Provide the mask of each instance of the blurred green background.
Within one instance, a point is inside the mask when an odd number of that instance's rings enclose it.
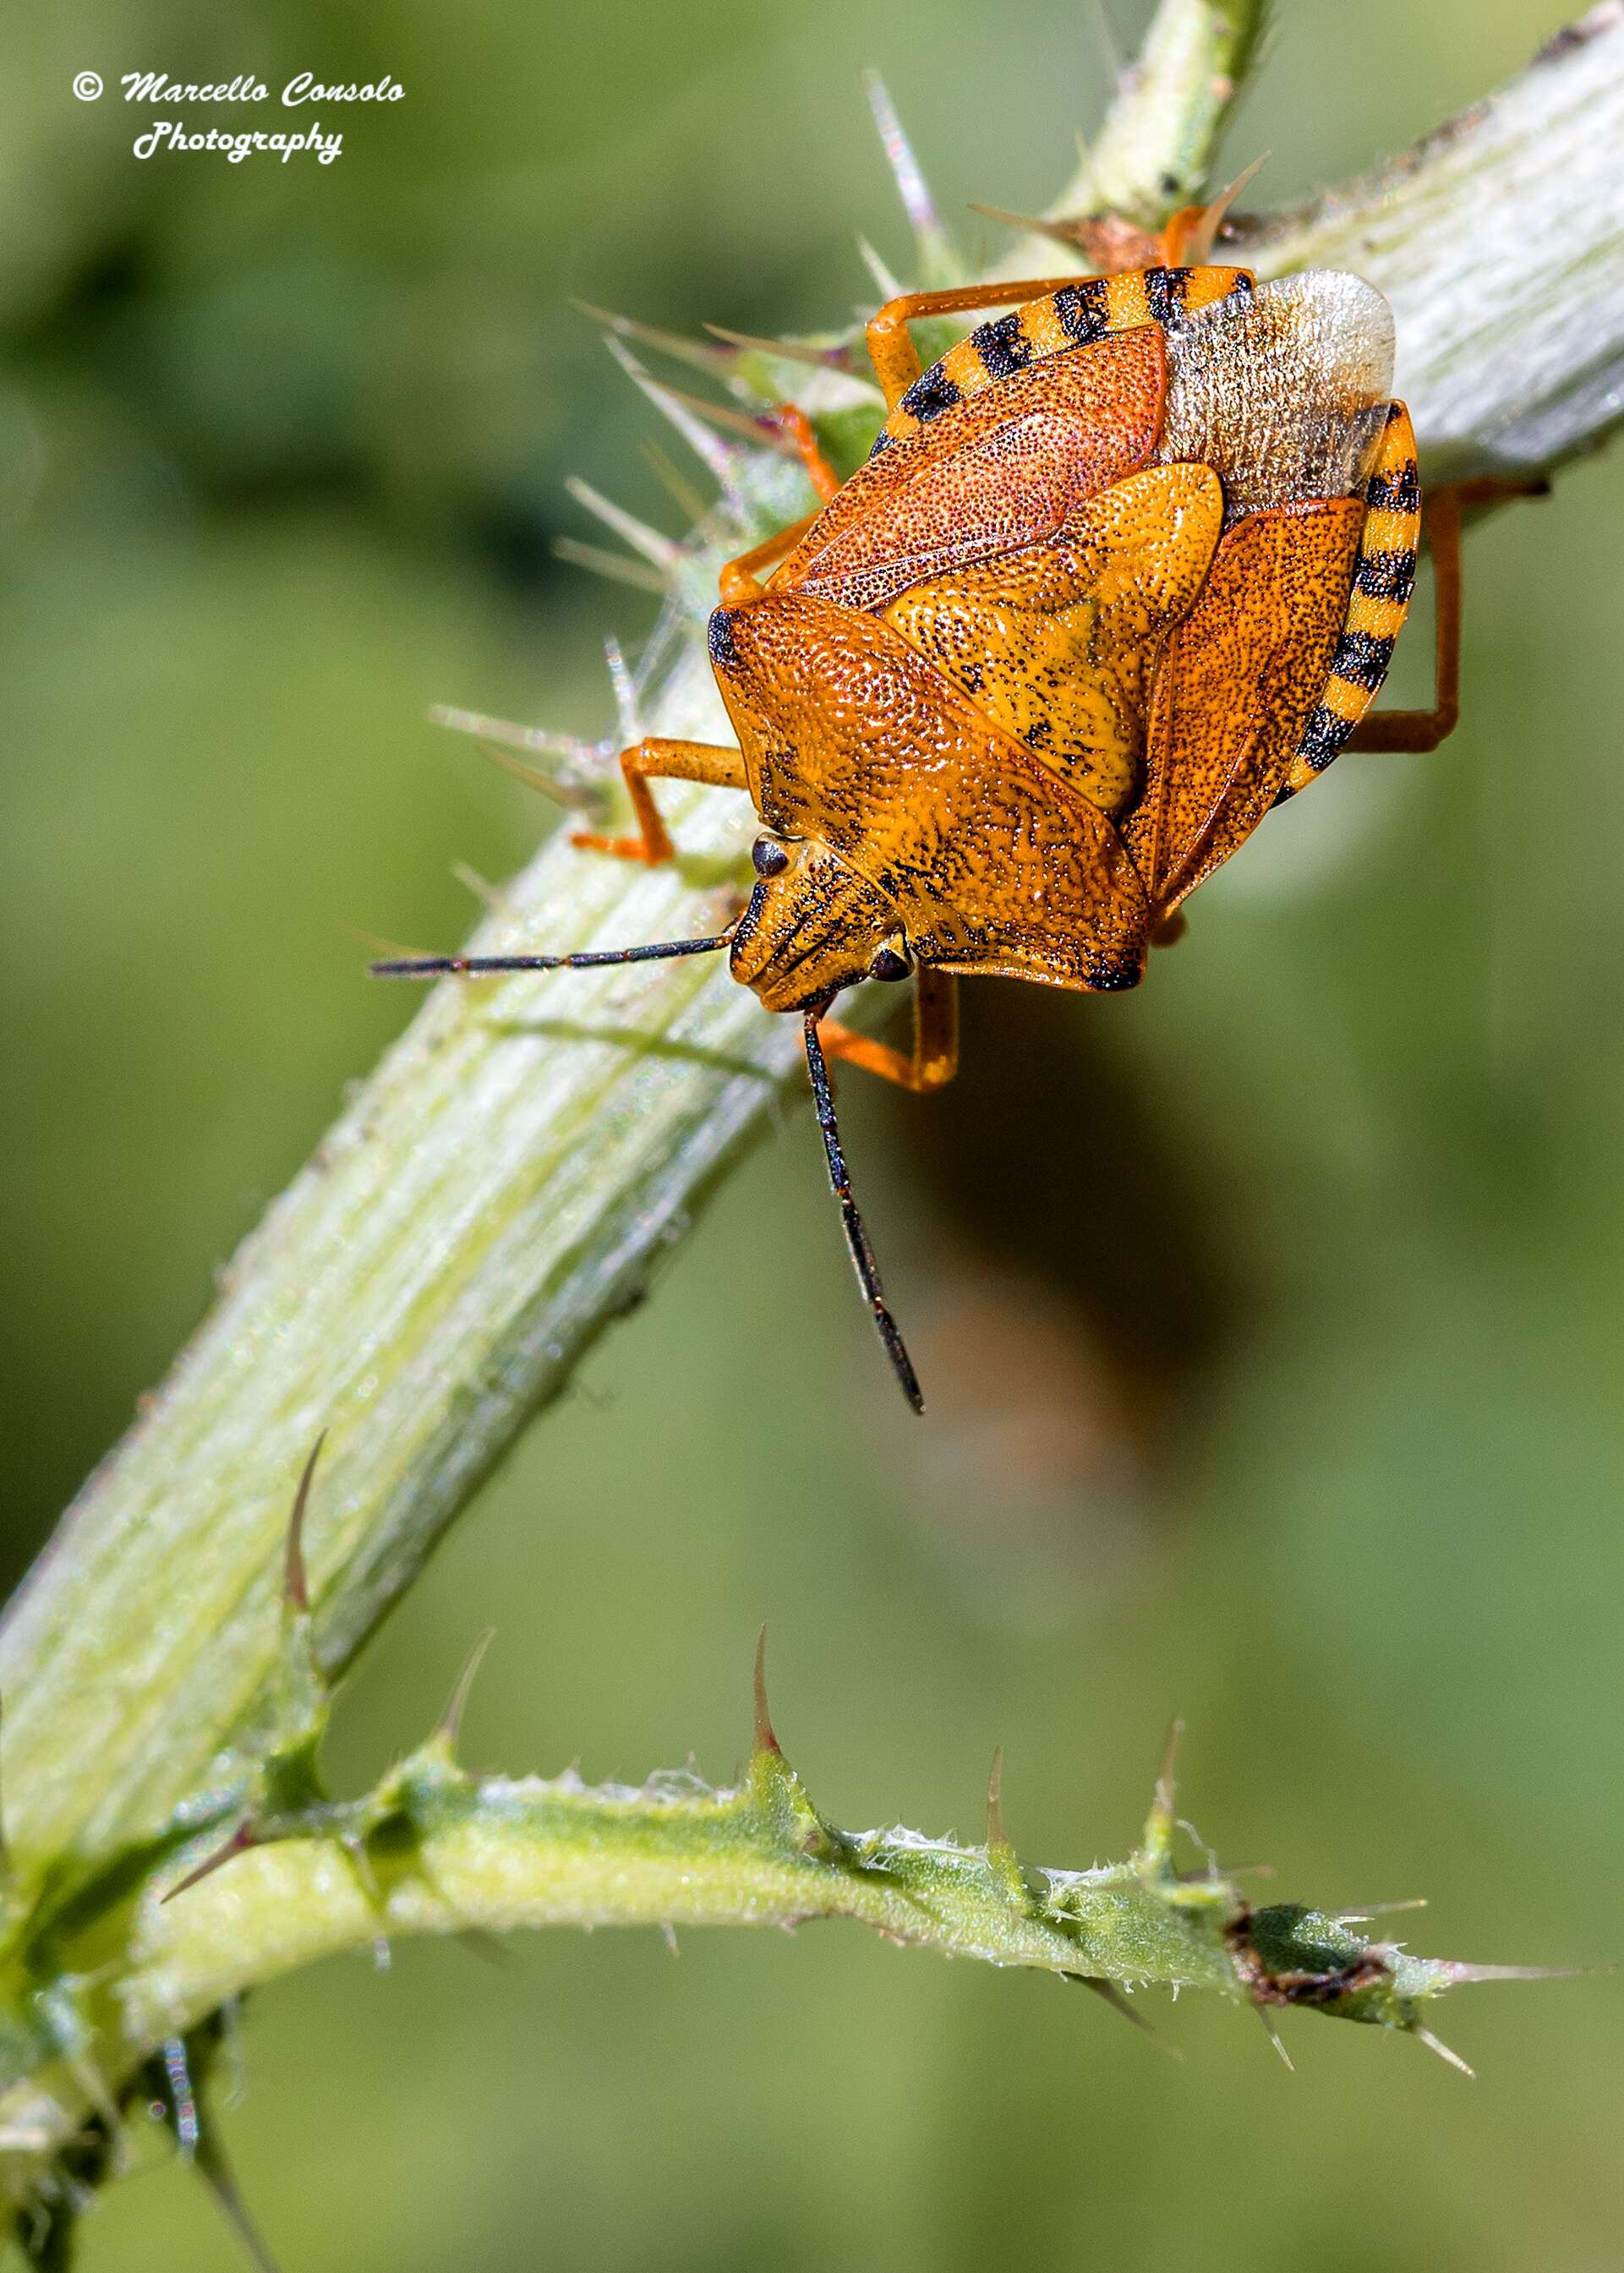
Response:
[[[1624,956],[1616,611],[1624,468],[1615,454],[1472,539],[1464,728],[1436,758],[1348,760],[1210,886],[1140,995],[1086,1001],[986,982],[971,990],[965,1076],[931,1104],[846,1086],[851,1152],[935,1408],[923,1428],[902,1413],[851,1292],[807,1112],[797,1107],[722,1195],[675,1265],[471,1511],[346,1691],[334,1766],[357,1782],[427,1726],[475,1633],[500,1629],[467,1721],[472,1762],[629,1776],[687,1757],[724,1777],[747,1743],[750,1647],[771,1620],[775,1712],[790,1753],[836,1818],[978,1831],[989,1752],[1004,1744],[1007,1817],[1031,1857],[1071,1864],[1122,1852],[1139,1823],[1167,1716],[1187,1716],[1184,1803],[1228,1859],[1275,1864],[1279,1892],[1342,1904],[1428,1893],[1417,1947],[1487,1959],[1585,1962],[1618,1954]],[[676,525],[641,451],[652,424],[566,295],[687,326],[836,321],[867,289],[854,233],[907,258],[858,75],[881,67],[949,212],[1045,200],[1103,106],[1107,66],[1074,0],[659,5],[244,6],[131,0],[9,17],[0,127],[0,663],[9,729],[4,783],[5,1553],[19,1570],[207,1302],[211,1278],[407,1007],[364,982],[353,927],[449,942],[470,913],[448,866],[516,866],[545,816],[423,716],[435,700],[597,732],[607,712],[599,640],[644,635],[653,604],[556,564],[569,471]],[[1614,2268],[1620,2213],[1618,1988],[1607,1980],[1463,1992],[1439,2022],[1482,2071],[1471,2086],[1410,2044],[1288,2014],[1292,2077],[1245,2014],[1188,2001],[1158,2014],[1184,2065],[1047,1979],[945,1965],[831,1927],[784,1937],[540,1937],[499,1973],[451,1946],[330,1966],[256,2001],[230,2150],[285,2273],[886,2264],[1363,2269]],[[1554,0],[1282,0],[1269,65],[1224,154],[1231,171],[1266,147],[1272,200],[1395,148],[1512,71],[1562,18]],[[131,158],[125,106],[72,100],[82,69],[402,80],[404,102],[343,116],[339,162]],[[152,2170],[111,2193],[86,2237],[90,2273],[238,2265],[210,2203],[152,2144]]]

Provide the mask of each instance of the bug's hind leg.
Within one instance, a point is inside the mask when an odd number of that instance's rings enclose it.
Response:
[[[1425,503],[1425,529],[1434,560],[1436,596],[1435,701],[1428,710],[1373,712],[1371,708],[1384,679],[1413,592],[1424,514],[1412,423],[1403,403],[1389,402],[1365,494],[1367,506],[1347,616],[1319,703],[1310,716],[1280,793],[1282,800],[1305,787],[1344,750],[1432,751],[1453,731],[1458,716],[1462,513],[1465,506],[1544,487],[1477,481],[1431,491]]]
[[[830,1020],[820,1021],[820,1035],[827,1055],[860,1067],[914,1091],[927,1092],[944,1085],[954,1077],[958,1063],[959,1026],[956,977],[921,966],[915,973],[913,1048],[908,1054]]]
[[[1434,705],[1428,710],[1370,711],[1356,724],[1345,746],[1357,752],[1429,752],[1438,747],[1456,727],[1459,711],[1459,662],[1462,614],[1461,530],[1463,508],[1512,498],[1547,494],[1547,483],[1517,484],[1483,479],[1430,491],[1425,501],[1423,523],[1433,562],[1435,597]]]
[[[650,779],[676,779],[744,791],[748,786],[742,754],[735,748],[660,738],[649,738],[621,752],[619,761],[638,826],[638,835],[625,837],[580,831],[570,837],[575,847],[654,864],[673,859],[675,851],[649,786]]]

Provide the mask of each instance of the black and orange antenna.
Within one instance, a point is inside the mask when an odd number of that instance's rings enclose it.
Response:
[[[923,1414],[925,1405],[915,1372],[899,1330],[885,1301],[877,1264],[853,1197],[839,1136],[831,1088],[818,1030],[822,1008],[804,1013],[805,1051],[816,1113],[824,1146],[831,1187],[839,1205],[847,1244],[861,1292],[872,1312],[876,1330],[904,1393],[914,1412]]]
[[[477,976],[536,971],[589,969],[718,951],[731,945],[733,926],[717,935],[690,940],[650,943],[618,949],[582,951],[563,956],[522,955],[489,956],[416,956],[373,961],[369,967],[372,976],[384,978],[427,979],[442,975]]]

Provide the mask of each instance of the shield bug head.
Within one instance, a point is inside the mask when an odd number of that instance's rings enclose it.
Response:
[[[752,989],[770,1011],[801,1011],[824,1003],[868,976],[906,976],[910,965],[895,945],[900,925],[895,907],[821,842],[758,838],[753,855],[757,881],[733,934],[729,963],[733,978]]]

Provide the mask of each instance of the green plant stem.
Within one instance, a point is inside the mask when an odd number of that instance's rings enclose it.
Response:
[[[209,1821],[179,1824],[161,1863],[115,1876],[38,1924],[6,2006],[19,2020],[0,2041],[0,2135],[58,2142],[80,2120],[94,2079],[120,2079],[243,1992],[320,1958],[395,1937],[557,1926],[796,1926],[818,1917],[853,1919],[903,1944],[1083,1981],[1111,1995],[1148,1984],[1200,1990],[1264,2007],[1294,2005],[1432,2039],[1420,2019],[1428,2000],[1487,1969],[1416,1957],[1357,1932],[1355,1922],[1285,1904],[1255,1911],[1215,1867],[1186,1878],[1173,1868],[1173,1799],[1164,1777],[1137,1853],[1123,1864],[1064,1872],[1023,1864],[1006,1839],[995,1799],[985,1845],[929,1840],[899,1827],[848,1834],[819,1814],[768,1729],[738,1788],[713,1791],[690,1774],[656,1777],[642,1789],[584,1787],[577,1777],[475,1780],[456,1767],[447,1736],[438,1733],[360,1803],[330,1804],[310,1778],[321,1704],[282,1752],[261,1763],[256,1784],[215,1797]],[[244,1821],[255,1843],[237,1848],[222,1835]]]
[[[1158,228],[1174,208],[1197,200],[1203,191],[1213,152],[1252,71],[1267,25],[1267,0],[1179,0],[1159,8],[1136,63],[1124,75],[1099,134],[1050,212],[1065,218],[1112,214],[1147,229]]]
[[[287,1493],[319,1429],[330,1442],[308,1545],[317,1626],[327,1669],[344,1665],[528,1419],[559,1393],[597,1336],[635,1298],[716,1181],[762,1125],[797,1054],[794,1021],[774,1021],[714,963],[676,963],[439,988],[230,1265],[217,1306],[124,1442],[95,1473],[7,1615],[0,1642],[12,1928],[25,1939],[45,1897],[169,1849],[177,1812],[250,1769],[279,1676],[274,1619]],[[1260,261],[1342,253],[1400,298],[1402,355],[1425,454],[1541,471],[1616,422],[1624,379],[1624,11],[1610,4],[1569,44],[1387,175],[1257,240]],[[654,872],[548,844],[470,943],[476,951],[578,949],[713,933],[738,896],[753,819],[740,798],[676,789],[665,800],[682,859]],[[618,739],[643,731],[706,739],[726,731],[702,643],[703,592],[718,551],[807,509],[799,473],[732,442],[711,448],[726,505],[684,555],[677,600]],[[1172,104],[1162,123],[1169,173],[1191,169],[1222,115],[1209,87],[1195,124]],[[1550,139],[1565,120],[1584,162],[1552,164]],[[1154,120],[1143,75],[1121,99],[1140,104],[1143,157]],[[1169,0],[1152,38],[1169,41],[1189,5]],[[807,1122],[807,1174],[818,1174],[816,1131]]]

